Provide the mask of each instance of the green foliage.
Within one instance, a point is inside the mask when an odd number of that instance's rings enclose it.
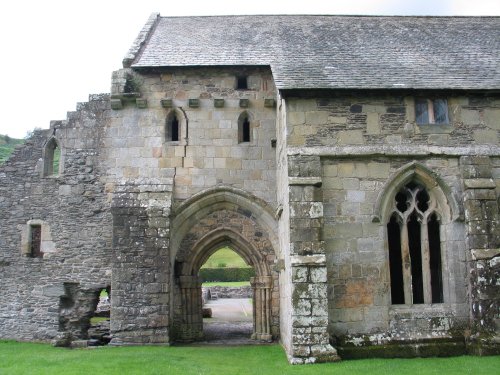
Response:
[[[0,374],[30,374],[34,375],[45,374],[55,375],[92,374],[139,374],[143,375],[154,374],[213,375],[228,374],[249,375],[258,374],[320,375],[324,374],[347,375],[359,375],[416,374],[420,375],[435,374],[449,374],[460,375],[467,374],[482,375],[497,373],[500,360],[500,356],[484,357],[423,358],[407,359],[374,359],[347,361],[336,363],[294,366],[288,364],[283,350],[279,345],[233,346],[226,347],[214,346],[169,346],[103,347],[96,349],[74,349],[56,348],[46,344],[23,343],[0,341]]]
[[[90,319],[90,323],[93,324],[99,323],[105,321],[109,320],[109,318],[105,317],[91,317]]]
[[[58,175],[59,173],[59,168],[61,153],[61,151],[59,147],[57,147],[54,149],[53,162],[53,169],[52,169],[55,175]]]
[[[1,164],[8,159],[14,150],[17,145],[21,144],[25,141],[21,139],[16,139],[12,138],[7,135],[0,135],[0,164]]]
[[[255,272],[253,268],[232,268],[201,268],[199,274],[203,281],[211,282],[218,281],[230,282],[235,281],[248,281],[250,278],[255,276]]]
[[[219,250],[212,255],[205,263],[202,267],[203,268],[231,267],[237,268],[240,267],[247,268],[248,266],[242,258],[236,253],[232,249],[225,247]],[[224,266],[221,265],[224,264]]]

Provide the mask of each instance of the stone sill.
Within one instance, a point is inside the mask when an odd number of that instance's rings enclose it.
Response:
[[[415,128],[419,129],[421,134],[447,134],[451,133],[454,129],[453,125],[447,124],[431,124],[421,125],[417,124]]]
[[[484,178],[480,178],[476,179],[466,179],[464,180],[464,184],[465,188],[470,189],[495,189],[496,187],[496,183],[492,180],[494,179]]]

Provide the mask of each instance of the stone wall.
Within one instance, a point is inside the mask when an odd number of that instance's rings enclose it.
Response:
[[[203,287],[203,291],[204,299],[209,300],[214,293],[216,294],[217,298],[253,298],[253,292],[250,286],[233,287],[219,286],[211,286],[209,287]]]
[[[433,97],[439,95],[448,99],[450,125],[416,125],[414,99],[418,96],[429,96],[429,93],[413,93],[410,97],[406,92],[399,95],[380,92],[370,95],[355,92],[337,96],[305,100],[291,100],[289,104],[288,122],[289,128],[288,147],[334,146],[344,148],[344,152],[351,153],[353,149],[346,146],[375,146],[420,145],[442,147],[454,147],[474,144],[498,146],[498,120],[500,109],[497,97],[470,97],[436,93],[430,93]]]
[[[167,179],[160,184],[158,180],[152,181],[143,179],[134,184],[131,180],[127,185],[120,185],[115,188],[112,205],[113,221],[113,241],[114,259],[112,272],[111,317],[111,345],[133,344],[148,344],[169,343],[170,279],[169,242],[170,223],[169,219],[172,196],[172,181]]]
[[[173,69],[151,73],[146,71],[134,72],[125,68],[114,73],[112,95],[122,108],[113,112],[104,142],[108,166],[108,178],[111,182],[142,177],[147,178],[174,177],[174,200],[183,200],[211,187],[223,185],[249,191],[269,203],[276,202],[275,185],[275,152],[271,140],[276,137],[274,100],[275,90],[271,72],[265,68],[218,69],[214,68]],[[238,121],[242,115],[247,115],[250,123],[250,142],[238,142]],[[180,128],[178,142],[168,139],[167,118],[174,114],[178,118]],[[236,90],[236,77],[242,74],[248,76],[248,89]],[[123,93],[126,85],[130,86],[132,81],[134,93]],[[268,98],[273,99],[270,105],[265,103]]]
[[[91,96],[89,103],[79,104],[77,111],[68,113],[68,120],[52,122],[49,130],[39,130],[17,149],[8,161],[0,167],[0,261],[2,292],[0,296],[0,337],[21,340],[51,341],[85,338],[89,315],[85,312],[95,308],[93,299],[80,296],[93,295],[111,284],[111,221],[104,186],[100,179],[103,174],[99,161],[103,122],[109,109],[109,96]],[[44,165],[47,161],[46,145],[55,139],[61,150],[61,164],[60,173],[46,176]],[[26,235],[30,232],[30,225],[41,225],[41,249],[44,257],[31,257]],[[76,327],[65,324],[63,317],[73,315],[72,310],[85,311]]]
[[[294,228],[307,228],[310,236],[318,227],[318,238],[324,242],[328,274],[329,328],[332,342],[339,348],[341,356],[362,356],[387,353],[395,355],[389,344],[409,344],[401,355],[425,355],[431,353],[463,353],[471,329],[469,307],[482,315],[480,332],[495,336],[499,292],[493,281],[496,274],[498,206],[498,177],[493,156],[499,156],[498,142],[500,103],[498,97],[448,96],[450,125],[416,125],[413,96],[406,94],[396,95],[379,92],[372,95],[353,92],[339,95],[307,99],[293,97],[287,98],[287,146],[290,197],[290,226],[293,238]],[[412,180],[421,182],[439,196],[441,241],[444,302],[439,304],[392,305],[387,240],[387,208],[397,189]],[[300,211],[308,200],[322,202],[322,220],[319,224],[311,208]],[[322,170],[312,174],[300,174],[312,166],[314,162]],[[440,342],[435,348],[432,344],[421,346],[422,342]],[[297,238],[307,238],[299,230]],[[292,219],[298,214],[303,222]],[[299,206],[292,205],[293,200],[300,202]],[[305,197],[307,184],[310,193]],[[304,192],[294,199],[299,190]]]

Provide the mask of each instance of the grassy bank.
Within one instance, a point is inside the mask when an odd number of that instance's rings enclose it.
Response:
[[[24,140],[22,139],[15,139],[4,135],[0,135],[0,164],[7,160],[14,150],[16,146],[24,142]]]
[[[336,363],[299,366],[292,366],[287,363],[285,355],[281,347],[277,345],[263,346],[219,347],[213,346],[193,347],[104,347],[93,349],[73,349],[55,348],[45,344],[20,343],[0,341],[0,374],[48,374],[53,375],[62,374],[66,375],[75,374],[181,374],[185,375],[196,374],[210,375],[231,374],[291,374],[333,374],[337,375],[348,374],[376,375],[399,374],[472,374],[479,375],[497,373],[500,363],[500,357],[468,357],[382,360],[378,359],[347,361]]]
[[[231,268],[248,267],[248,266],[241,257],[232,250],[226,247],[219,250],[212,255],[201,268],[211,268],[226,267]]]

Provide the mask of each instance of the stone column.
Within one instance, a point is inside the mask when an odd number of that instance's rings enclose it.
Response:
[[[290,256],[292,271],[292,351],[290,361],[294,363],[304,363],[334,361],[339,360],[336,350],[329,344],[328,321],[327,273],[325,249],[321,236],[323,221],[323,215],[321,167],[320,157],[314,156],[289,156],[289,182],[290,236]]]
[[[252,335],[252,339],[266,341],[272,341],[271,328],[271,300],[272,276],[259,276],[251,278],[250,282],[253,289],[253,317],[254,331]]]
[[[182,321],[180,329],[181,339],[183,341],[193,341],[201,339],[203,335],[202,305],[201,280],[198,276],[180,276],[179,278],[181,294],[182,312]]]
[[[500,289],[498,285],[500,256],[500,234],[498,197],[496,191],[496,184],[492,177],[492,165],[489,157],[474,157],[462,157],[460,161],[464,187],[464,205],[467,233],[468,260],[470,273],[469,290],[471,300],[472,346],[470,350],[478,354],[500,354],[500,348],[498,344],[500,338],[500,321],[497,316],[500,302]]]

